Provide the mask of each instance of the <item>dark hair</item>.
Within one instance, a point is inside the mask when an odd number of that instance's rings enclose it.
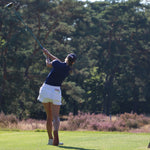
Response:
[[[68,57],[68,62],[69,66],[73,66],[72,65],[76,60],[77,58],[75,54],[74,53],[70,53],[69,55],[68,53],[67,59]]]

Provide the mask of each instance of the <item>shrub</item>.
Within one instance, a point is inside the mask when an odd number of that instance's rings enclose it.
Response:
[[[46,128],[46,121],[44,120],[40,120],[30,119],[26,119],[28,120],[23,120],[18,123],[18,128],[22,130],[34,130],[38,129],[45,130]]]
[[[149,128],[150,126],[150,118],[143,115],[139,115],[135,113],[125,113],[120,115],[114,116],[111,119],[107,116],[103,114],[97,114],[83,113],[79,111],[78,114],[79,115],[74,116],[71,112],[69,115],[67,120],[66,121],[62,121],[60,125],[60,130],[88,130],[107,131],[123,131],[142,132],[150,132]],[[46,127],[46,121],[44,120],[40,120],[30,119],[19,121],[13,114],[7,115],[5,115],[2,111],[0,114],[0,128],[7,128],[14,129],[28,130],[45,131]]]
[[[46,128],[46,121],[44,120],[45,121],[41,120],[30,119],[19,121],[16,117],[16,116],[12,114],[8,115],[5,115],[2,111],[0,114],[0,128],[5,128],[14,129],[29,130],[33,130],[38,129],[45,130]]]
[[[134,128],[138,128],[149,123],[150,121],[150,119],[147,117],[143,115],[138,115],[135,113],[125,113],[121,115],[120,116],[120,120],[125,123],[126,128],[130,129]]]
[[[136,129],[141,127],[149,123],[150,123],[150,119],[147,117],[143,115],[138,115],[135,113],[125,113],[120,115],[120,116],[118,115],[117,119],[113,120],[113,121],[107,116],[103,114],[97,114],[83,113],[79,111],[78,113],[79,114],[75,116],[71,113],[69,114],[67,122],[66,120],[64,125],[63,121],[61,124],[60,130],[89,130],[106,131],[128,131],[132,129]]]
[[[9,115],[5,115],[2,111],[0,114],[0,128],[16,128],[18,123],[18,120],[15,115],[11,114]]]

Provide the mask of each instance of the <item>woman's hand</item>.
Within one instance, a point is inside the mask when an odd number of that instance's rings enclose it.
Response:
[[[46,66],[48,67],[52,67],[52,61],[51,63],[49,58],[46,58]]]
[[[51,59],[49,60],[53,60],[52,61],[56,59],[60,61],[59,59],[50,53],[47,49],[43,48],[43,53],[49,58]]]
[[[48,58],[50,54],[48,50],[44,48],[43,47],[43,52]]]

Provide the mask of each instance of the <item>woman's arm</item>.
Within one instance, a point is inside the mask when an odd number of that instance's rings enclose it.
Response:
[[[46,66],[51,68],[52,66],[52,61],[51,63],[49,58],[46,58]]]
[[[44,54],[49,58],[51,59],[49,60],[53,60],[52,61],[56,59],[60,61],[58,58],[51,54],[48,50],[44,48],[43,51]]]

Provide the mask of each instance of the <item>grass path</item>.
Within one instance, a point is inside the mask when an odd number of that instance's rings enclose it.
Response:
[[[47,145],[48,140],[46,132],[42,132],[24,131],[0,131],[0,150],[148,150],[148,148],[147,148],[150,138],[150,133],[148,134],[140,134],[112,132],[106,132],[78,131],[61,131],[60,134],[60,141],[64,142],[64,145],[58,147]]]

